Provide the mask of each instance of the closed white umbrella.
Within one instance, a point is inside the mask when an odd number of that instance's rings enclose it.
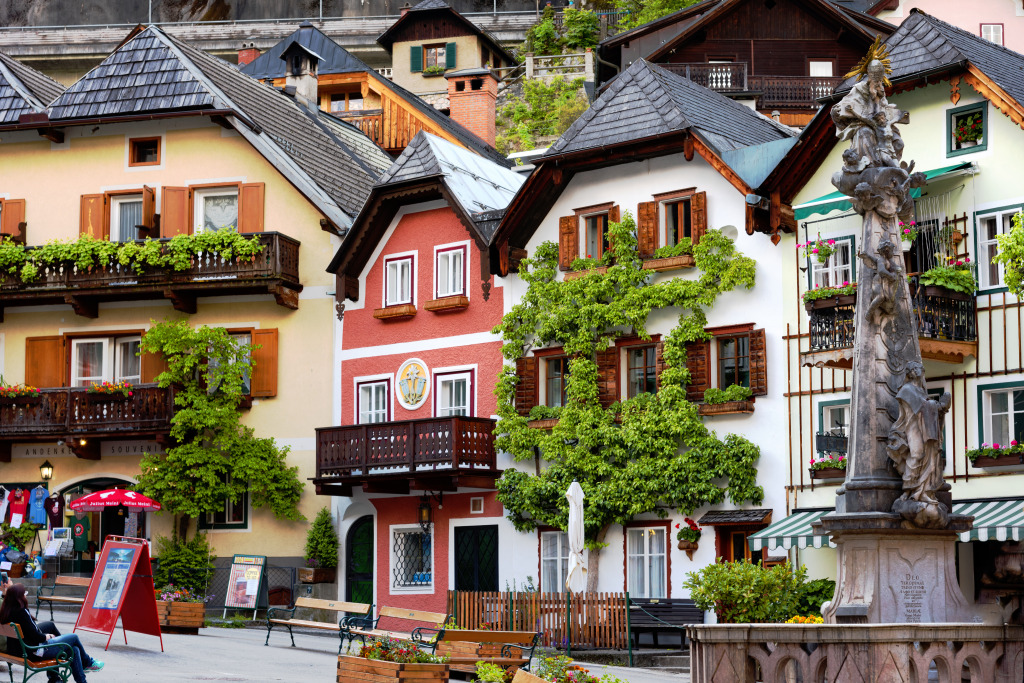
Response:
[[[573,593],[580,593],[585,590],[587,581],[587,570],[584,555],[584,544],[585,540],[583,503],[585,496],[583,491],[578,482],[574,481],[567,490],[566,497],[569,502],[568,536],[569,548],[568,573],[566,581],[566,588]]]

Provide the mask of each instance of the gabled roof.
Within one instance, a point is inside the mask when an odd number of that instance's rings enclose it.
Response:
[[[548,150],[541,159],[691,129],[696,132],[718,153],[794,137],[794,132],[746,106],[682,77],[643,60],[637,60],[612,82],[606,90],[565,132]]]
[[[678,28],[682,30],[698,20],[705,14],[721,4],[725,0],[704,0],[695,4],[646,23],[624,32],[607,37],[598,44],[602,48],[614,47],[674,24],[678,24]]]
[[[63,86],[41,73],[0,52],[0,124],[17,122],[21,114],[42,113],[48,103],[63,93]]]
[[[462,24],[475,35],[479,36],[487,42],[492,50],[499,52],[503,59],[509,63],[514,64],[515,60],[513,56],[501,46],[497,39],[463,16],[443,0],[423,0],[406,12],[378,37],[377,41],[388,53],[392,52],[393,45],[397,40],[397,35],[404,27],[417,21],[429,20],[435,17],[444,16],[449,19]]]
[[[537,168],[517,193],[491,242],[491,267],[494,272],[507,274],[512,250],[524,248],[529,239],[576,173],[681,152],[688,161],[698,154],[741,193],[746,194],[763,179],[796,141],[796,133],[747,107],[643,60],[638,60],[617,77],[587,111],[563,134],[547,153],[536,160]]]
[[[436,136],[420,131],[375,186],[327,270],[347,277],[344,296],[357,299],[354,280],[365,266],[377,243],[383,236],[394,217],[402,206],[440,198],[445,200],[467,228],[481,250],[487,249],[502,213],[525,180],[523,176]]]
[[[507,166],[511,163],[484,141],[448,116],[426,103],[423,99],[382,76],[376,71],[354,56],[318,29],[305,24],[250,63],[241,67],[242,72],[259,80],[285,77],[285,66],[281,56],[285,48],[295,41],[322,57],[318,67],[318,74],[366,73],[374,82],[374,87],[379,90],[386,90],[412,107],[423,117],[473,151],[497,163]]]
[[[156,26],[134,31],[120,47],[57,98],[50,106],[50,125],[74,125],[76,121],[115,120],[146,115],[156,116],[208,111],[225,112],[238,132],[320,209],[337,227],[347,227],[381,172],[391,163],[391,158],[356,128],[320,112],[314,113],[276,89],[240,73],[234,66],[167,35]]]

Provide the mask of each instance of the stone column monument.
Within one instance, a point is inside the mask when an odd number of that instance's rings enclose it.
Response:
[[[948,392],[937,399],[927,395],[912,299],[902,264],[898,220],[912,220],[914,205],[909,191],[926,183],[924,174],[914,172],[914,164],[902,160],[904,145],[896,125],[909,123],[909,114],[886,102],[889,68],[887,52],[878,39],[853,73],[859,80],[831,112],[840,139],[848,143],[841,170],[832,175],[832,183],[847,196],[864,223],[857,256],[862,264],[858,274],[848,468],[844,485],[838,490],[836,511],[821,518],[821,530],[831,534],[838,547],[839,570],[836,595],[823,611],[826,623],[931,623],[980,621],[980,616],[965,600],[956,581],[954,546],[957,533],[970,529],[973,518],[951,514],[951,495],[942,475],[941,442],[943,419],[951,401]]]

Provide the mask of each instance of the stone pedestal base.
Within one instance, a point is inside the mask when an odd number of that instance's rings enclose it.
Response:
[[[968,605],[957,583],[954,545],[959,531],[969,528],[970,517],[951,516],[949,529],[937,530],[911,528],[899,515],[871,513],[831,514],[821,519],[822,528],[830,533],[838,548],[838,578],[835,598],[824,607],[822,614],[826,623],[1001,623],[995,606]]]

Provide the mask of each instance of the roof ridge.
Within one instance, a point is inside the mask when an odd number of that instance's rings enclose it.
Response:
[[[226,108],[231,109],[241,114],[241,110],[220,88],[216,86],[195,62],[191,57],[187,56],[177,43],[176,39],[167,34],[156,25],[151,25],[132,39],[137,38],[152,30],[155,37],[169,49],[196,80],[202,84],[214,98],[216,108]]]
[[[45,110],[49,103],[39,98],[28,83],[16,72],[15,68],[31,71],[33,75],[43,79],[64,92],[64,86],[47,75],[23,63],[0,51],[0,67],[3,71],[7,80],[14,89],[24,96],[26,92],[31,99],[30,104],[39,104],[38,109]]]
[[[938,24],[940,29],[950,29],[956,33],[961,34],[964,38],[968,38],[973,42],[990,49],[994,48],[1017,60],[1024,60],[1024,55],[1008,48],[1006,46],[986,40],[963,29],[915,7],[911,11],[911,16],[916,14],[922,16],[924,20],[931,24]],[[961,50],[951,43],[952,47],[967,60],[970,61],[970,57],[964,54]],[[944,36],[948,43],[950,38]]]
[[[4,59],[0,59],[0,74],[8,83],[22,98],[27,103],[34,109],[39,110],[46,108],[23,82],[10,68]],[[0,53],[0,56],[10,59],[7,55]]]

